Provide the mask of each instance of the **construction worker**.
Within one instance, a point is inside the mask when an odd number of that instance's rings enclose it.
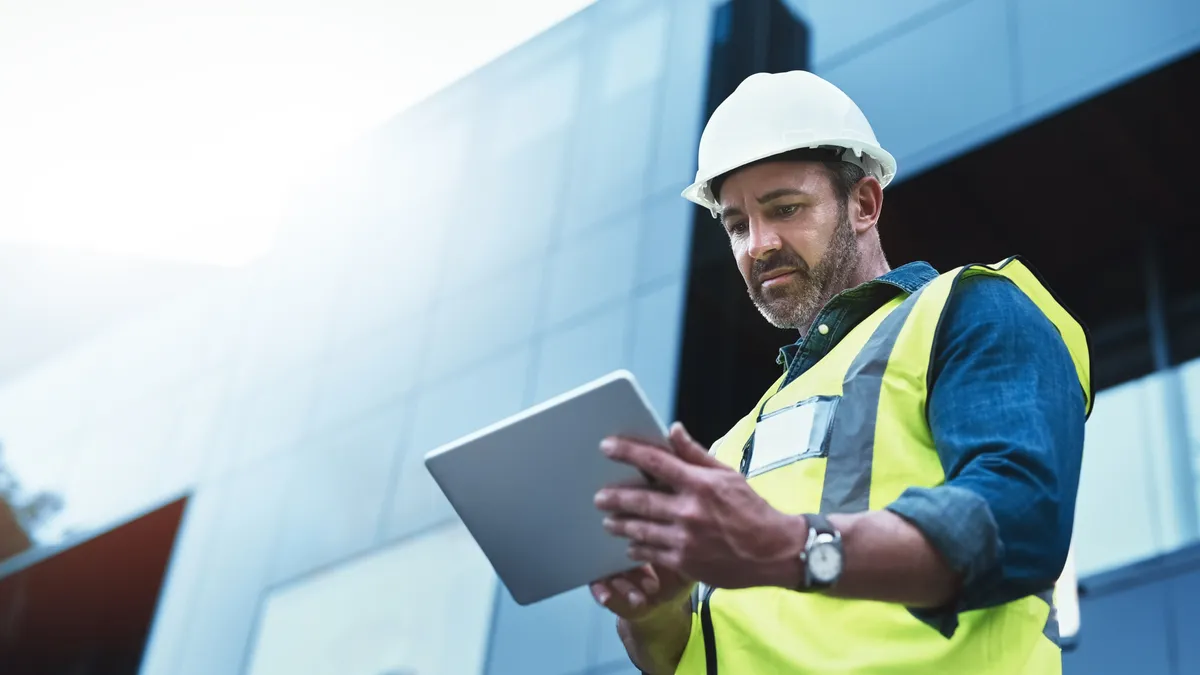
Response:
[[[604,439],[602,451],[657,478],[655,488],[609,485],[594,497],[609,532],[629,540],[629,554],[642,568],[591,584],[593,597],[618,616],[617,630],[633,662],[645,673],[731,674],[764,673],[1061,673],[1052,591],[1069,551],[1086,417],[1092,405],[1088,337],[1027,264],[1017,258],[940,273],[920,261],[890,270],[878,233],[884,188],[895,176],[896,162],[879,144],[864,114],[844,92],[813,74],[798,71],[750,76],[716,109],[701,136],[697,178],[682,196],[711,210],[728,235],[731,251],[753,302],[770,324],[799,330],[799,341],[780,350],[781,377],[709,451],[675,424],[666,449],[619,438]]]

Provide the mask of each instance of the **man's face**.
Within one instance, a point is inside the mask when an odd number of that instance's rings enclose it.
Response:
[[[729,237],[733,253],[751,299],[769,322],[778,327],[806,330],[822,307],[837,293],[847,288],[859,264],[857,241],[845,207],[835,193],[831,174],[822,164],[813,162],[776,162],[755,165],[738,171],[727,178],[720,190],[721,220]]]

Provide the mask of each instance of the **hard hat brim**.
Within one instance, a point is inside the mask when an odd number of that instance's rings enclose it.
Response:
[[[710,190],[710,185],[715,178],[735,171],[750,164],[795,150],[822,147],[836,147],[851,151],[856,156],[867,155],[879,165],[878,173],[863,166],[868,175],[874,176],[885,189],[892,181],[896,173],[897,163],[894,157],[877,144],[866,144],[858,139],[829,139],[817,144],[807,143],[775,150],[745,159],[732,166],[722,168],[704,175],[698,174],[693,183],[683,190],[682,197],[700,206],[707,208],[715,215],[719,212],[720,208]]]

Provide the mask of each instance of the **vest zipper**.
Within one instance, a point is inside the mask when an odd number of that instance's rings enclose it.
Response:
[[[710,586],[705,589],[700,606],[700,614],[705,651],[706,665],[706,675],[718,675],[718,667],[714,627],[711,615],[710,599],[715,589]]]

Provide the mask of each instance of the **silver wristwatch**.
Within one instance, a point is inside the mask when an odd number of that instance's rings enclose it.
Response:
[[[802,590],[818,590],[832,587],[836,584],[844,569],[844,556],[840,532],[821,514],[804,514],[809,528],[805,546],[800,555],[804,576]]]

